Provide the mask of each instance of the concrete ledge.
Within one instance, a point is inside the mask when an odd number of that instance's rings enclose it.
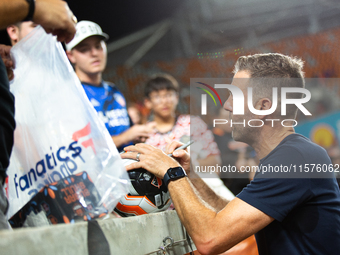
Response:
[[[0,231],[0,246],[1,254],[12,255],[36,255],[41,254],[48,255],[72,254],[76,255],[84,254],[88,254],[87,249],[87,222],[81,222],[83,223],[71,224],[61,224],[44,227],[17,229],[10,231]]]
[[[185,239],[185,234],[176,212],[174,211],[166,211],[166,212],[127,218],[111,218],[98,221],[99,225],[103,232],[108,242],[110,250],[110,254],[129,255],[133,255],[146,254],[158,250],[160,246],[163,246],[163,239],[169,235],[175,241],[177,241]],[[63,254],[82,255],[86,254],[93,255],[88,252],[88,222],[82,222],[74,224],[61,224],[36,228],[18,229],[11,231],[0,231],[0,246],[1,254],[12,255],[36,255],[40,254],[59,255]],[[181,242],[168,249],[168,254],[181,255],[191,251],[186,242]]]

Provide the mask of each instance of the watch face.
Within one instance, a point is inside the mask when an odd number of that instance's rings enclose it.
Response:
[[[164,176],[164,181],[166,185],[172,180],[176,180],[186,176],[186,174],[183,168],[181,167],[176,167],[174,168],[170,168]]]
[[[180,177],[185,175],[184,172],[184,170],[180,167],[175,167],[177,168],[172,168],[169,174],[169,176],[171,179],[174,178]]]

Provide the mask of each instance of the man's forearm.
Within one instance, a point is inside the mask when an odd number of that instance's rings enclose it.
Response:
[[[27,16],[29,8],[27,1],[23,0],[1,0],[0,3],[0,29],[4,29],[8,26],[10,25],[21,21]]]
[[[170,182],[168,186],[171,196],[174,205],[179,217],[192,238],[193,238],[195,244],[200,241],[204,242],[203,237],[211,231],[209,222],[216,216],[216,212],[210,209],[204,205],[196,195],[192,187],[188,178],[183,178],[178,180]]]
[[[197,162],[196,163],[192,161],[190,167],[190,171],[188,171],[188,176],[191,182],[194,187],[196,192],[200,197],[203,200],[211,207],[217,212],[224,208],[228,203],[229,201],[221,197],[214,192],[202,179],[202,178],[197,175],[194,169]]]
[[[230,201],[227,200],[221,197],[214,192],[200,177],[196,175],[189,179],[195,188],[198,194],[201,198],[203,200],[217,212],[223,209]]]
[[[257,209],[237,198],[231,201],[228,205],[218,212],[212,210],[208,207],[196,196],[188,178],[182,178],[177,180],[169,182],[168,188],[177,213],[182,223],[185,227],[195,244],[198,250],[202,254],[219,254],[229,249],[238,243],[261,229],[274,220],[274,219]]]

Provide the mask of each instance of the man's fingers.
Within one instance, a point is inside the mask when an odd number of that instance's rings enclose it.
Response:
[[[172,141],[169,137],[165,137],[166,146],[164,150],[167,154],[173,153],[171,152],[173,151],[169,152],[170,143],[171,145]]]
[[[186,164],[190,162],[190,156],[187,151],[183,150],[178,150],[173,152],[173,158],[175,159],[182,164]]]
[[[4,45],[0,45],[0,57],[1,57],[6,68],[8,79],[11,80],[14,78],[13,72],[14,64],[13,60],[11,58],[10,53],[11,47],[9,46]]]
[[[137,151],[136,153],[131,151],[127,151],[124,153],[120,154],[121,158],[124,159],[136,159],[136,157]]]
[[[124,147],[124,149],[122,149],[126,152],[133,151],[135,150],[133,150],[135,146],[133,145],[129,145],[131,146]]]
[[[172,141],[171,143],[167,145],[166,150],[167,150],[166,153],[169,154],[173,153],[175,150],[177,148],[183,145],[183,143],[176,141]]]
[[[153,150],[155,148],[150,145],[147,145],[142,143],[138,143],[138,144],[125,147],[124,150],[124,151],[129,152],[133,151],[134,152],[138,152],[146,154]]]
[[[0,45],[0,56],[2,59],[5,65],[5,66],[7,69],[15,67],[14,66],[13,62],[10,55],[10,53],[11,47],[9,46],[4,45]]]
[[[126,159],[133,159],[138,161],[142,160],[143,154],[142,154],[138,152],[128,152],[121,154],[121,158]],[[138,158],[137,160],[137,155],[139,155]]]
[[[53,31],[53,29],[44,28],[45,32],[48,34],[52,33]]]
[[[151,150],[155,148],[155,147],[152,146],[147,144],[141,143],[139,143],[134,146],[138,147],[143,148]]]
[[[69,43],[74,37],[74,33],[68,33],[65,39],[65,43]]]
[[[172,153],[173,155],[173,157],[178,158],[183,158],[185,159],[189,157],[188,153],[184,150],[177,150]]]
[[[9,69],[13,68],[14,66],[14,64],[12,60],[10,59],[2,59],[5,61],[3,61],[6,68]]]
[[[13,80],[14,76],[13,70],[11,69],[7,69],[8,80],[10,81]]]
[[[66,37],[67,37],[66,32],[59,29],[56,29],[52,31],[52,35],[53,35],[57,36],[57,40],[61,42],[65,41]]]
[[[138,162],[135,162],[130,164],[126,166],[125,167],[127,171],[129,171],[135,169],[141,168],[142,167],[142,163]]]
[[[2,45],[1,43],[0,48],[0,53],[1,57],[4,57],[2,58],[10,56],[10,54],[11,46],[6,45]]]

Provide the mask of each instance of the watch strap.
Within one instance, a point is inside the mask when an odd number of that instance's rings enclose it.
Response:
[[[23,21],[30,21],[34,18],[33,17],[35,10],[35,0],[26,0],[29,5],[29,10],[27,15]]]
[[[187,176],[186,173],[182,167],[177,167],[173,168],[169,168],[164,176],[163,180],[167,187],[169,182],[173,180],[176,180],[184,177]]]

